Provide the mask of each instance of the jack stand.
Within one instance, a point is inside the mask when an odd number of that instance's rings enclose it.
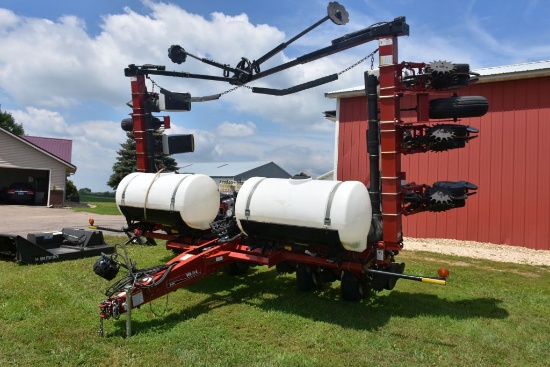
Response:
[[[132,299],[131,289],[127,289],[126,294],[126,334],[127,338],[131,337],[132,332],[131,319]]]

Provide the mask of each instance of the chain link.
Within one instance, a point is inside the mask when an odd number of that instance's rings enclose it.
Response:
[[[99,328],[98,332],[99,336],[103,337],[104,335],[104,330],[103,319],[101,316],[99,319]]]
[[[155,86],[159,88],[159,90],[163,88],[159,85],[151,78],[147,75],[146,78],[150,80],[152,84],[153,88],[152,87],[152,92],[154,92],[154,88]]]
[[[218,94],[219,96],[220,97],[224,95],[232,92],[242,87],[245,88],[252,90],[253,88],[249,86],[245,83],[245,84],[235,86]],[[159,91],[162,87],[151,78],[148,76],[147,75],[147,80],[148,78],[151,82],[153,86],[153,90],[154,92],[154,87],[158,87],[159,89]]]
[[[336,74],[339,76],[354,68],[369,58],[371,58],[371,70],[373,69],[374,61],[374,55],[378,52],[378,48],[372,52],[352,65],[343,70]]]
[[[249,86],[245,83],[246,84],[239,85],[227,90],[223,92],[219,93],[220,97],[224,95],[232,92],[238,89],[239,88],[243,87],[252,90],[253,88]]]
[[[116,299],[114,299],[111,304],[112,309],[111,313],[114,320],[118,320],[120,316],[119,303]]]

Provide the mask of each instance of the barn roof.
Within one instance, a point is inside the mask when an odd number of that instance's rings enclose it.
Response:
[[[545,60],[543,61],[531,62],[491,67],[474,69],[472,71],[480,74],[479,83],[502,81],[539,77],[550,76],[550,60]],[[364,85],[353,87],[325,93],[325,97],[330,98],[336,98],[362,96],[364,95]]]
[[[480,74],[480,82],[502,81],[506,80],[521,79],[536,77],[550,76],[550,60],[541,61],[524,63],[490,67],[472,70]]]
[[[485,76],[499,74],[516,73],[520,72],[533,71],[550,70],[550,60],[545,60],[543,61],[531,62],[515,64],[482,68],[473,70]]]

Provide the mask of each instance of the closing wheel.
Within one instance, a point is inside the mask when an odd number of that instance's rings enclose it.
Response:
[[[296,270],[296,278],[298,289],[302,291],[310,291],[315,288],[315,284],[313,274],[311,267],[307,265],[302,263],[298,263]]]
[[[235,261],[229,265],[224,268],[224,270],[227,274],[235,276],[243,275],[247,273],[250,266],[250,264],[246,262],[240,261]]]
[[[356,302],[367,296],[369,292],[369,288],[356,277],[352,272],[348,271],[344,271],[342,274],[341,283],[341,290],[342,296],[345,301],[352,302]]]
[[[451,97],[434,99],[429,101],[429,119],[440,119],[478,117],[485,115],[487,113],[489,105],[487,99],[481,96],[455,96]]]

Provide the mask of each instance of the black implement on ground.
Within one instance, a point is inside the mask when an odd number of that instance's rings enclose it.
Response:
[[[41,232],[29,233],[26,238],[19,235],[5,234],[0,234],[0,255],[10,257],[22,263],[33,264],[57,261],[78,259],[88,257],[97,256],[103,253],[111,254],[115,250],[114,246],[109,245],[105,243],[102,232],[97,230],[93,230],[70,228],[64,228],[58,232]]]

